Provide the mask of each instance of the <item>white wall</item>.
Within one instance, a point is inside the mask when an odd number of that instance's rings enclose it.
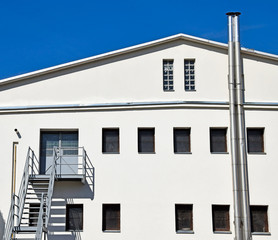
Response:
[[[18,140],[17,188],[19,184],[28,146],[32,147],[39,156],[40,129],[51,130],[79,129],[79,146],[84,146],[95,168],[95,187],[93,200],[87,186],[80,183],[58,182],[55,187],[53,206],[52,231],[64,228],[65,203],[84,203],[84,230],[75,237],[67,232],[56,233],[49,239],[76,239],[80,235],[82,239],[181,239],[233,239],[233,234],[214,234],[212,230],[211,204],[230,204],[230,226],[233,233],[233,206],[231,158],[230,154],[211,154],[209,146],[209,127],[229,127],[229,112],[227,107],[202,105],[196,106],[181,105],[172,106],[107,109],[80,111],[55,112],[1,113],[0,120],[1,152],[2,174],[0,174],[1,188],[0,210],[6,220],[10,203],[12,160],[12,142]],[[227,66],[227,54],[222,50],[182,41],[174,42],[118,57],[34,78],[0,87],[0,107],[19,106],[132,102],[190,100],[203,101],[228,101]],[[277,109],[249,109],[246,113],[246,127],[265,127],[265,146],[266,154],[258,155],[248,155],[251,204],[269,205],[270,240],[278,238],[278,204],[278,194],[274,184],[278,181],[276,171],[278,167],[276,148],[277,124]],[[246,101],[277,101],[276,87],[277,65],[273,63],[245,57],[244,61],[246,96]],[[102,207],[102,203],[121,203],[121,233],[102,233]],[[193,204],[193,226],[194,234],[175,234],[175,203]],[[101,135],[103,127],[118,127],[120,131],[120,154],[102,154]],[[173,127],[191,127],[191,146],[192,154],[173,154]],[[155,154],[138,154],[137,145],[137,127],[155,127]],[[184,92],[183,61],[188,58],[196,58],[196,92]],[[162,59],[174,59],[174,92],[164,92],[162,87]],[[18,138],[14,131],[17,127],[22,137]],[[228,152],[230,143],[228,130],[227,134]],[[254,235],[254,240],[262,237]]]

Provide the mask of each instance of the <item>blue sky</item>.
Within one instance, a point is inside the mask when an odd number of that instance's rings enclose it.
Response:
[[[277,14],[278,2],[273,0],[257,1],[259,0],[247,1],[213,0],[209,1],[201,0],[143,0],[139,1],[125,0],[101,0],[81,0],[77,1],[69,0],[49,0],[45,1],[39,0],[15,0],[11,1],[0,1],[0,79],[56,65],[126,47],[154,40],[179,33],[183,33],[222,42],[227,42],[227,24],[226,11],[240,11],[242,14],[240,18],[241,30],[241,45],[245,47],[271,53],[278,55],[278,25]]]

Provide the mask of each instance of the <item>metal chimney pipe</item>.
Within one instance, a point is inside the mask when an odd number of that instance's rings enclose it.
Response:
[[[241,205],[242,216],[243,230],[243,235],[245,240],[249,240],[252,239],[251,231],[250,210],[249,192],[248,175],[247,156],[246,145],[245,123],[244,105],[244,91],[243,74],[243,70],[241,54],[240,38],[239,31],[239,17],[240,13],[236,12],[234,18],[234,28],[235,50],[235,64],[236,86],[237,108],[238,139],[238,146],[240,163],[241,185],[242,202]]]
[[[238,12],[227,12],[228,18],[229,39],[228,48],[229,70],[229,90],[230,112],[230,128],[231,148],[232,164],[233,186],[234,210],[235,238],[237,240],[251,240],[251,234],[250,219],[249,200],[248,180],[247,167],[246,143],[245,138],[245,124],[243,104],[244,100],[244,92],[242,76],[243,75],[240,51],[239,30],[239,25],[238,16],[241,14]]]
[[[238,159],[237,128],[237,119],[236,96],[236,91],[235,68],[235,62],[234,29],[234,12],[229,12],[231,13],[227,13],[228,19],[228,30],[229,34],[228,51],[228,58],[229,72],[228,76],[229,82],[229,98],[230,120],[230,135],[231,149],[232,165],[233,187],[234,216],[235,240],[243,240],[243,237],[241,229],[241,210],[240,205],[241,207],[240,186],[240,172],[238,169],[239,162]]]

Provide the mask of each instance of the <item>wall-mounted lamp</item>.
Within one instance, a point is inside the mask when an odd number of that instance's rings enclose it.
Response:
[[[17,130],[19,129],[14,129],[14,130],[16,133],[19,139],[20,137],[21,139],[21,135],[19,131]]]

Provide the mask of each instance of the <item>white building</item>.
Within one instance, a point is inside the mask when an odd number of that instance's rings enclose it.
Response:
[[[224,44],[182,34],[166,38],[10,78],[0,81],[0,124],[2,173],[0,177],[1,184],[0,212],[7,228],[11,196],[15,183],[15,195],[19,192],[28,146],[32,149],[37,159],[30,160],[29,174],[34,163],[33,173],[37,174],[38,167],[41,175],[28,176],[30,184],[26,200],[19,199],[25,208],[20,230],[35,229],[40,203],[40,194],[31,194],[35,186],[48,189],[48,181],[37,179],[50,172],[54,152],[59,155],[56,166],[56,173],[48,229],[48,240],[73,239],[123,240],[180,239],[199,240],[203,239],[228,240],[234,239],[234,225],[233,181],[231,164],[228,76],[228,46]],[[278,168],[276,139],[278,132],[278,65],[278,56],[242,48],[245,88],[245,115],[248,138],[248,168],[253,239],[277,240],[278,236],[278,191],[275,185],[278,181]],[[32,235],[14,234],[19,239]],[[84,147],[87,155],[80,149],[75,147]],[[53,146],[62,148],[54,151]],[[86,171],[83,167],[86,158]]]

